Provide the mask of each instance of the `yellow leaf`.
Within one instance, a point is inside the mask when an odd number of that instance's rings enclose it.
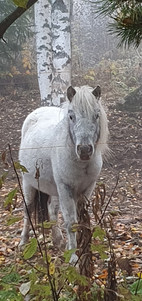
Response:
[[[27,67],[30,71],[31,69],[31,64],[29,63],[28,62]]]
[[[131,231],[135,232],[139,232],[141,231],[137,229],[139,228],[131,227]]]
[[[23,57],[22,61],[23,63],[23,64],[27,62],[27,58]]]
[[[138,272],[137,274],[140,279],[142,279],[142,272]]]
[[[89,80],[90,80],[94,81],[94,77],[89,75],[85,75],[84,77],[84,79]]]
[[[9,76],[13,78],[13,77],[12,73],[8,73]]]
[[[30,75],[31,73],[28,69],[26,72],[27,75]]]
[[[26,61],[23,65],[23,66],[26,70],[27,66],[27,62]]]
[[[49,271],[50,275],[53,275],[55,272],[55,267],[54,263],[51,262],[49,266]]]
[[[95,76],[95,74],[94,70],[89,70],[89,75]]]
[[[4,263],[5,259],[5,257],[4,256],[0,256],[0,265]]]

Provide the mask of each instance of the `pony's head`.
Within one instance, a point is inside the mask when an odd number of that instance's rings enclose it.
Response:
[[[101,132],[101,106],[99,101],[101,94],[101,90],[99,86],[94,89],[90,87],[86,86],[79,88],[73,88],[71,85],[67,90],[67,96],[69,100],[68,113],[69,125],[70,135],[73,142],[75,146],[75,150],[78,158],[83,161],[91,159],[96,149],[97,144],[100,138]]]

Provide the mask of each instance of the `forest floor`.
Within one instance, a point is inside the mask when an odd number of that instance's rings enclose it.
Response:
[[[126,257],[132,259],[132,274],[135,275],[139,272],[142,272],[142,160],[142,112],[124,112],[115,110],[115,102],[113,98],[107,100],[109,127],[110,133],[109,146],[111,150],[111,156],[106,159],[98,182],[104,182],[106,190],[106,198],[105,202],[107,202],[113,190],[119,175],[119,181],[112,198],[106,213],[108,212],[115,212],[113,219],[114,228],[116,237],[114,247],[116,256],[121,257]],[[13,159],[16,161],[18,160],[18,149],[20,141],[20,132],[23,121],[28,114],[40,105],[40,97],[37,83],[32,84],[22,80],[18,81],[4,82],[0,92],[0,121],[1,143],[0,150],[2,154],[7,148],[8,143],[11,146]],[[16,176],[10,166],[8,175],[0,192],[0,265],[8,265],[16,259],[17,246],[20,240],[20,233],[23,224],[22,220],[10,226],[6,225],[10,214],[9,208],[3,208],[4,200],[7,195],[17,184]],[[16,202],[16,207],[14,212],[15,216],[23,215],[22,204],[22,200],[19,193]],[[2,176],[6,168],[1,160],[0,167],[0,175]],[[9,156],[7,150],[7,158],[9,165],[11,165]]]

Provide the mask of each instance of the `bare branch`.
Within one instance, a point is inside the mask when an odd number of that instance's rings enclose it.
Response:
[[[25,12],[33,5],[38,1],[36,0],[29,0],[27,4],[27,7],[26,8],[20,7],[18,7],[10,14],[0,23],[0,39],[4,40],[5,41],[3,37],[6,31],[11,25],[12,24]]]
[[[29,213],[28,207],[26,203],[22,188],[18,174],[16,169],[15,166],[12,154],[12,152],[10,144],[8,144],[9,151],[10,157],[14,171],[17,179],[21,195],[22,195],[22,197],[26,210],[31,226],[35,237],[36,238],[39,249],[40,252],[42,257],[43,257],[43,253],[41,247],[36,233],[33,225],[32,220]]]
[[[101,224],[101,222],[104,216],[108,206],[110,203],[112,199],[114,193],[117,187],[119,179],[119,175],[118,174],[115,186],[112,192],[106,205],[100,219],[98,223],[99,224]]]

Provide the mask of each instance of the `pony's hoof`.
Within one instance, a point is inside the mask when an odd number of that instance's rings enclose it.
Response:
[[[19,242],[18,248],[20,249],[24,248],[25,244],[26,245],[28,241],[28,239],[21,239],[20,244]]]
[[[21,241],[18,246],[18,250],[19,252],[23,252],[24,250],[25,244],[22,243],[21,245]]]
[[[75,266],[78,260],[78,257],[74,252],[71,256],[69,263],[74,266],[74,264]]]
[[[61,231],[58,226],[54,226],[53,228],[52,226],[52,231],[53,243],[54,247],[55,247],[60,250],[64,250],[65,248],[65,243],[63,235]]]

